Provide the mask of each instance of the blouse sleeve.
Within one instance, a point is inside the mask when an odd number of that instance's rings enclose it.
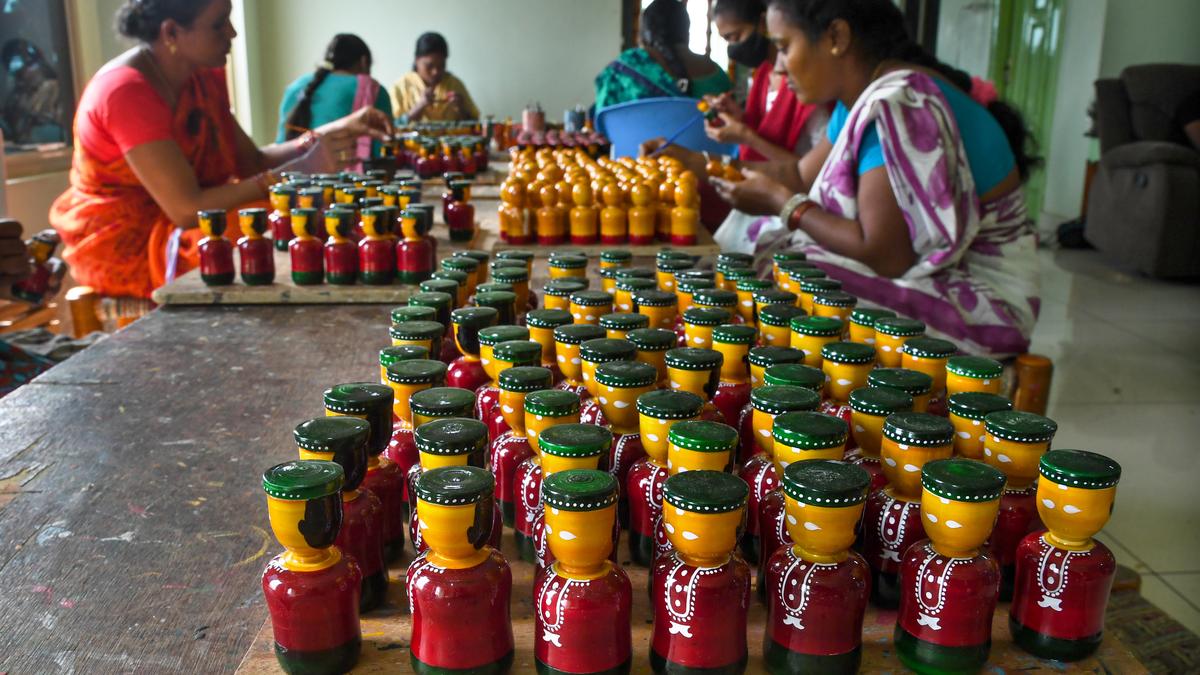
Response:
[[[138,72],[128,69],[133,72],[115,80],[97,111],[101,125],[122,155],[136,147],[150,142],[173,139],[171,111],[156,90]]]

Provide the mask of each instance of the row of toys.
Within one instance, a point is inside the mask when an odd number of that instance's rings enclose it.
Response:
[[[633,564],[648,567],[654,613],[649,663],[655,672],[742,672],[748,660],[747,617],[754,585],[767,608],[764,660],[771,673],[856,672],[861,662],[863,617],[868,603],[898,608],[894,647],[904,664],[921,672],[968,672],[987,664],[996,601],[1011,594],[1009,621],[1014,643],[1038,657],[1075,661],[1097,650],[1116,561],[1094,537],[1109,517],[1121,468],[1108,457],[1085,451],[1049,449],[1057,426],[1045,416],[1012,410],[995,360],[959,354],[951,342],[927,336],[921,323],[856,306],[856,299],[837,289],[793,285],[824,276],[795,252],[776,256],[770,279],[756,279],[746,257],[724,253],[711,271],[686,254],[664,250],[652,270],[633,267],[626,252],[604,251],[599,260],[605,290],[587,288],[587,258],[571,253],[553,258],[540,303],[528,289],[531,253],[465,251],[455,278],[428,279],[407,305],[391,311],[390,346],[380,352],[380,382],[351,383],[325,390],[326,416],[294,429],[301,460],[273,467],[264,474],[272,526],[288,551],[271,561],[263,578],[280,661],[288,672],[339,672],[354,665],[361,639],[356,617],[383,602],[387,562],[399,559],[408,541],[416,555],[405,576],[412,621],[411,660],[417,672],[503,672],[513,663],[512,572],[498,547],[507,526],[521,558],[538,566],[533,586],[535,659],[546,672],[627,672],[632,665],[631,583],[617,561],[616,544],[625,528]]]
[[[242,237],[236,242],[241,281],[249,286],[275,283],[274,249],[289,252],[292,284],[370,285],[415,284],[436,275],[437,241],[429,234],[434,224],[434,206],[421,203],[421,179],[400,176],[394,183],[364,176],[352,176],[342,183],[293,174],[270,190],[273,210],[251,208],[238,211]],[[203,237],[199,243],[200,274],[205,285],[230,285],[235,281],[234,246],[224,235],[227,226],[225,211],[208,209],[197,214]],[[442,215],[451,241],[470,241],[476,234],[475,208],[470,199],[471,182],[455,172],[442,175],[447,187],[442,196]]]
[[[695,245],[699,223],[698,177],[672,157],[609,160],[606,156],[596,160],[579,149],[530,149],[514,153],[511,173],[501,186],[500,238],[512,244],[558,245],[569,241],[574,244],[641,245],[665,241],[677,246]]]
[[[435,137],[424,136],[417,133],[405,133],[381,144],[381,159],[375,161],[372,165],[386,165],[398,170],[413,170],[420,179],[429,179],[448,171],[463,173],[470,178],[489,169],[488,138],[481,136],[456,135]]]

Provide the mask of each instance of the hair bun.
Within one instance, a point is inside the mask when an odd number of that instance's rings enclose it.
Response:
[[[148,43],[157,40],[162,22],[171,19],[184,26],[190,26],[197,16],[211,4],[211,0],[126,0],[116,14],[115,24],[116,30],[122,35],[128,38]]]

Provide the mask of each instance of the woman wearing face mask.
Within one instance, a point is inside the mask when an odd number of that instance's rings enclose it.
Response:
[[[413,69],[392,85],[391,94],[393,111],[411,122],[425,120],[477,120],[480,114],[464,84],[446,69],[448,54],[448,44],[443,36],[435,32],[426,32],[417,39]]]
[[[746,179],[736,183],[713,179],[716,190],[737,209],[753,214],[777,214],[787,229],[758,238],[753,247],[764,270],[770,266],[770,254],[783,249],[800,250],[865,303],[882,306],[925,322],[930,333],[952,339],[966,352],[1002,357],[1026,351],[1039,305],[1035,235],[1025,210],[1021,184],[1037,160],[1025,152],[1029,136],[1017,111],[997,99],[994,88],[936,60],[908,38],[902,16],[891,0],[771,0],[767,16],[768,32],[778,47],[797,96],[807,104],[835,103],[827,137],[788,174],[769,175],[745,168]]]

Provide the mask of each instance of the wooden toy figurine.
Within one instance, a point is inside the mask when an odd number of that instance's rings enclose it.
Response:
[[[399,345],[386,347],[379,351],[379,358],[381,378],[380,383],[388,386],[387,367],[401,361],[431,358],[428,348],[418,345]],[[393,426],[396,421],[393,417]]]
[[[602,363],[596,366],[594,374],[596,395],[614,438],[609,455],[605,464],[620,486],[625,484],[632,465],[646,456],[640,434],[640,424],[636,404],[640,396],[657,388],[657,371],[653,366],[633,360]],[[628,494],[620,494],[619,522],[625,527],[629,522]]]
[[[919,337],[924,334],[926,327],[922,321],[901,317],[880,317],[874,321],[875,337],[875,347],[879,354],[879,362],[884,367],[891,368],[900,367],[902,362],[902,348],[907,340]]]
[[[881,462],[881,451],[884,425],[887,417],[893,413],[912,412],[912,397],[904,392],[886,388],[874,387],[862,387],[851,392],[849,397],[851,437],[857,450],[849,457],[849,461],[864,468],[872,477],[871,492],[882,489],[887,483],[887,477],[883,470]]]
[[[654,366],[658,374],[658,387],[663,388],[669,386],[665,355],[676,343],[676,334],[671,330],[659,328],[645,328],[630,330],[626,335],[626,339],[634,344],[636,350],[635,359]]]
[[[629,533],[628,542],[631,558],[635,564],[648,567],[655,559],[655,529],[659,524],[662,508],[662,486],[668,476],[668,435],[675,423],[698,419],[704,402],[699,396],[688,392],[659,389],[639,395],[636,402],[641,440],[646,456],[634,462],[627,473],[625,494],[629,505]]]
[[[292,239],[294,231],[290,221],[290,210],[297,205],[297,190],[295,186],[287,183],[280,183],[271,187],[269,201],[272,207],[272,211],[267,217],[268,223],[275,249],[281,251],[287,251],[289,243]]]
[[[990,413],[1012,410],[1012,401],[1005,396],[983,392],[958,392],[947,399],[948,417],[955,429],[954,446],[954,455],[982,461],[984,457],[985,432],[984,421]]]
[[[323,244],[317,237],[317,228],[321,224],[319,212],[311,208],[296,208],[291,210],[290,223],[294,236],[287,245],[291,263],[291,278],[295,285],[311,285],[320,284],[324,282]]]
[[[410,468],[405,479],[408,497],[407,505],[410,511],[408,529],[414,552],[417,557],[429,549],[423,538],[417,515],[417,497],[416,486],[420,478],[425,472],[445,466],[469,466],[484,467],[487,447],[486,428],[477,420],[449,417],[425,421],[420,424],[414,433],[415,444],[419,451],[419,463]],[[488,541],[489,545],[499,550],[502,531],[502,521],[499,506],[493,502],[492,526]]]
[[[585,181],[579,181],[571,188],[571,197],[574,204],[569,213],[569,225],[571,244],[584,245],[597,243],[599,228],[598,219],[599,215],[598,211],[593,205],[593,195],[590,185]]]
[[[602,196],[605,206],[600,213],[600,240],[602,244],[625,244],[628,238],[627,216],[624,201],[624,194],[620,186],[616,182],[607,184],[603,187]]]
[[[770,673],[857,673],[861,662],[863,620],[869,597],[870,568],[861,555],[850,550],[855,538],[855,528],[862,514],[871,477],[859,467],[839,461],[813,460],[789,464],[783,475],[788,530],[795,545],[779,548],[764,565],[768,615],[764,641],[764,660]]]
[[[263,473],[262,484],[267,497],[271,529],[286,550],[270,560],[262,575],[262,587],[272,622],[276,658],[284,672],[295,674],[348,672],[357,663],[361,647],[359,616],[359,599],[362,574],[358,563],[334,545],[342,526],[343,514],[341,492],[344,482],[344,473],[340,465],[330,461],[302,460],[275,465]]]
[[[688,347],[672,349],[666,352],[665,359],[670,387],[676,389],[690,392],[702,397],[706,402],[700,419],[724,423],[726,420],[720,409],[715,406],[712,401],[719,385],[721,368],[724,360],[721,352],[710,349]]]
[[[745,483],[735,476],[718,471],[700,470],[672,475],[664,484],[663,524],[674,551],[655,563],[653,592],[654,616],[650,658],[655,673],[693,672],[720,673],[742,673],[748,658],[746,633],[751,581],[749,566],[732,552],[739,537],[748,489]]]
[[[235,274],[233,259],[233,246],[225,236],[226,224],[226,211],[214,209],[201,211],[198,214],[199,227],[204,236],[199,242],[198,247],[200,259],[200,273],[202,281],[207,285],[227,285],[233,282]]]
[[[395,278],[396,268],[395,243],[389,238],[390,228],[386,207],[369,207],[363,210],[361,220],[365,237],[358,243],[359,275],[363,283],[369,285],[390,285]]]
[[[424,472],[416,486],[418,520],[422,538],[430,548],[411,563],[405,577],[412,619],[411,664],[415,672],[425,674],[453,672],[504,673],[511,667],[514,647],[510,611],[512,573],[503,555],[487,544],[492,528],[492,476],[485,469],[471,466],[447,466]]]
[[[529,223],[526,213],[526,195],[525,186],[518,181],[510,179],[504,182],[500,191],[501,205],[499,209],[499,230],[501,238],[506,243],[518,245],[527,245],[533,242],[533,232],[527,228]]]
[[[874,325],[875,320],[880,318],[897,316],[894,311],[877,308],[856,307],[850,317],[850,324],[848,328],[848,341],[876,346],[876,335]]]
[[[868,386],[879,388],[887,388],[907,393],[913,398],[913,411],[918,412],[928,412],[933,388],[933,379],[927,374],[919,371],[902,368],[890,368],[883,367],[875,369],[868,374]]]
[[[869,345],[852,342],[833,342],[824,345],[821,350],[821,367],[826,375],[825,396],[830,402],[831,414],[836,414],[835,410],[841,406],[849,403],[851,392],[867,386],[868,377],[875,365],[876,357],[875,348]]]
[[[659,241],[666,242],[670,240],[672,210],[676,204],[674,200],[675,190],[675,176],[668,173],[663,175],[663,180],[658,186],[658,199],[656,209],[656,225],[657,237]]]
[[[486,383],[475,389],[476,398],[475,417],[489,426],[489,442],[508,429],[507,425],[502,418],[498,418],[499,412],[495,409],[500,393],[498,380],[501,364],[495,357],[494,352],[497,345],[509,341],[528,341],[529,335],[528,328],[504,323],[481,328],[478,333],[480,361],[488,379]],[[525,365],[538,365],[534,363]]]
[[[552,371],[556,387],[563,379],[561,368],[557,364],[556,353],[557,348],[554,337],[554,330],[559,327],[572,324],[572,318],[568,310],[542,309],[536,309],[528,312],[525,316],[525,322],[530,334],[530,339],[542,345],[542,366]]]
[[[687,182],[681,182],[675,187],[674,200],[675,206],[671,209],[670,224],[670,242],[677,246],[696,244],[699,222],[699,196],[696,190],[696,186]]]
[[[385,455],[399,465],[409,467],[406,476],[412,471],[412,467],[419,465],[419,451],[415,442],[415,428],[431,420],[452,417],[471,418],[475,399],[472,392],[457,388],[440,386],[414,390],[410,395],[403,397],[407,404],[402,410],[398,405],[392,438]],[[411,508],[415,498],[406,481],[406,502]],[[486,463],[486,454],[477,464],[483,467]],[[417,457],[415,461],[409,458]]]
[[[927,462],[921,471],[921,510],[928,539],[914,543],[903,556],[900,584],[900,603],[894,637],[895,649],[902,663],[918,672],[933,673],[975,672],[985,665],[990,651],[993,618],[1001,578],[996,560],[982,548],[996,518],[1005,479],[1001,471],[972,460],[946,459]]]
[[[744,422],[739,433],[741,454],[752,453],[751,457],[739,463],[739,475],[750,488],[747,504],[747,525],[740,543],[743,557],[752,564],[760,562],[759,555],[761,542],[759,536],[763,504],[768,495],[779,486],[779,475],[775,467],[773,427],[776,417],[787,413],[816,410],[820,403],[819,395],[810,390],[790,385],[764,385],[752,390],[750,394],[749,414],[743,414]]]
[[[1121,471],[1120,465],[1104,455],[1078,450],[1051,450],[1040,457],[1036,508],[1049,530],[1028,535],[1018,546],[1016,587],[1010,612],[1009,627],[1015,643],[1038,657],[1063,661],[1079,660],[1094,653],[1101,643],[1106,607],[1116,570],[1115,558],[1106,546],[1092,538],[1105,524],[1110,516]]]
[[[368,490],[360,489],[367,467],[367,443],[370,431],[370,424],[359,418],[338,416],[311,419],[298,425],[294,431],[294,438],[299,450],[300,459],[317,459],[333,461],[341,465],[346,478],[342,494],[343,524],[336,540],[337,547],[357,561],[362,572],[360,611],[367,612],[379,606],[385,599],[388,578],[384,560],[382,529],[382,506],[379,498]]]
[[[747,359],[749,351],[757,336],[757,332],[751,325],[720,325],[712,329],[713,350],[721,354],[722,362],[719,370],[718,385],[712,399],[713,404],[728,423],[736,423],[743,408],[750,403],[750,376]]]
[[[962,392],[982,392],[999,394],[1002,386],[1003,365],[997,361],[985,357],[967,356],[951,356],[946,361],[946,381],[947,397]]]
[[[537,209],[537,241],[539,245],[548,246],[557,246],[566,242],[566,224],[562,218],[562,214],[558,206],[558,196],[557,189],[552,185],[543,185],[539,191],[538,198],[542,206]]]
[[[396,244],[395,253],[396,277],[402,284],[417,284],[430,278],[435,266],[433,246],[424,222],[415,210],[406,209],[400,212],[400,227],[401,239]]]
[[[495,477],[495,489],[496,501],[500,505],[504,523],[510,527],[514,526],[518,501],[521,497],[516,475],[518,467],[534,454],[525,427],[524,401],[527,393],[552,387],[552,374],[548,370],[537,365],[508,367],[498,374],[499,393],[496,405],[508,429],[493,438],[489,448],[489,465]]]
[[[472,240],[476,235],[475,208],[470,201],[470,181],[464,180],[454,180],[449,183],[454,199],[447,208],[446,221],[449,231],[450,241],[463,242]]]
[[[655,194],[654,189],[645,183],[639,182],[634,184],[630,192],[630,197],[632,204],[627,213],[628,221],[629,243],[633,245],[643,245],[652,244],[656,237],[656,223],[657,211],[653,203]]]
[[[260,208],[239,209],[239,225],[243,235],[237,243],[242,281],[248,285],[268,285],[273,283],[275,275],[274,256],[271,242],[262,236],[267,227],[265,210]]]
[[[673,330],[679,317],[678,310],[678,296],[673,292],[662,291],[655,289],[635,290],[631,295],[635,311],[649,319],[649,327]]]
[[[599,394],[598,384],[595,378],[597,366],[604,363],[635,360],[636,348],[627,340],[603,338],[586,341],[580,345],[579,350],[582,377],[588,396],[581,398],[581,422],[608,426],[608,420],[603,413],[605,409],[597,398]]]
[[[325,212],[325,229],[329,237],[324,245],[324,262],[326,283],[337,285],[354,285],[358,272],[358,252],[355,244],[349,238],[353,225],[355,215],[352,210],[330,209]]]
[[[556,389],[544,389],[527,393],[524,400],[524,424],[532,455],[518,465],[513,477],[515,505],[513,533],[521,558],[527,562],[537,562],[533,538],[533,525],[541,506],[541,486],[543,475],[538,438],[546,429],[561,424],[579,424],[579,397],[573,393]]]
[[[574,469],[600,469],[600,461],[609,454],[613,439],[611,432],[605,427],[586,424],[569,424],[552,425],[538,436],[542,470],[542,482],[558,472]],[[536,566],[539,570],[548,567],[554,562],[554,555],[547,542],[545,527],[545,509],[542,503],[536,510],[532,527]],[[616,546],[620,533],[619,525],[614,524],[611,533],[612,546],[610,560],[616,561]]]
[[[536,574],[533,591],[535,623],[534,649],[539,673],[629,673],[632,661],[631,614],[632,594],[630,581],[621,567],[608,560],[613,543],[609,533],[613,530],[617,509],[618,482],[610,475],[598,470],[575,469],[559,472],[547,477],[542,486],[542,497],[545,504],[545,539],[556,561]]]
[[[446,379],[447,385],[473,391],[491,381],[480,360],[479,331],[483,328],[496,324],[499,314],[496,309],[484,307],[461,307],[450,312],[454,333],[454,340],[461,355],[450,364]]]
[[[443,222],[448,222],[448,213],[449,205],[456,199],[450,186],[451,182],[464,179],[464,175],[461,171],[455,170],[442,171],[442,178],[445,188],[441,194],[442,214]]]
[[[1030,533],[1045,529],[1038,516],[1034,482],[1037,477],[1040,458],[1049,448],[1058,426],[1053,420],[1033,413],[1017,411],[1002,411],[989,414],[985,419],[984,462],[1004,473],[1007,480],[1000,504],[999,514],[987,546],[1000,565],[1002,577],[1000,600],[1007,601],[1012,598],[1018,544]]]
[[[563,377],[557,387],[575,393],[585,402],[590,399],[591,395],[583,378],[582,362],[580,353],[582,342],[603,338],[607,335],[605,329],[597,325],[585,324],[569,324],[553,328],[556,358]]]
[[[882,469],[888,484],[868,497],[862,529],[861,551],[872,568],[872,602],[880,607],[895,608],[900,601],[899,573],[904,554],[913,543],[925,537],[925,524],[921,517],[922,502],[920,477],[922,468],[930,461],[951,457],[953,429],[947,420],[926,413],[904,412],[891,414],[885,420],[881,445]]]
[[[805,355],[805,365],[821,368],[823,363],[822,349],[826,344],[839,341],[843,327],[842,322],[836,318],[811,316],[800,316],[792,319],[791,324],[791,347],[803,351]]]

